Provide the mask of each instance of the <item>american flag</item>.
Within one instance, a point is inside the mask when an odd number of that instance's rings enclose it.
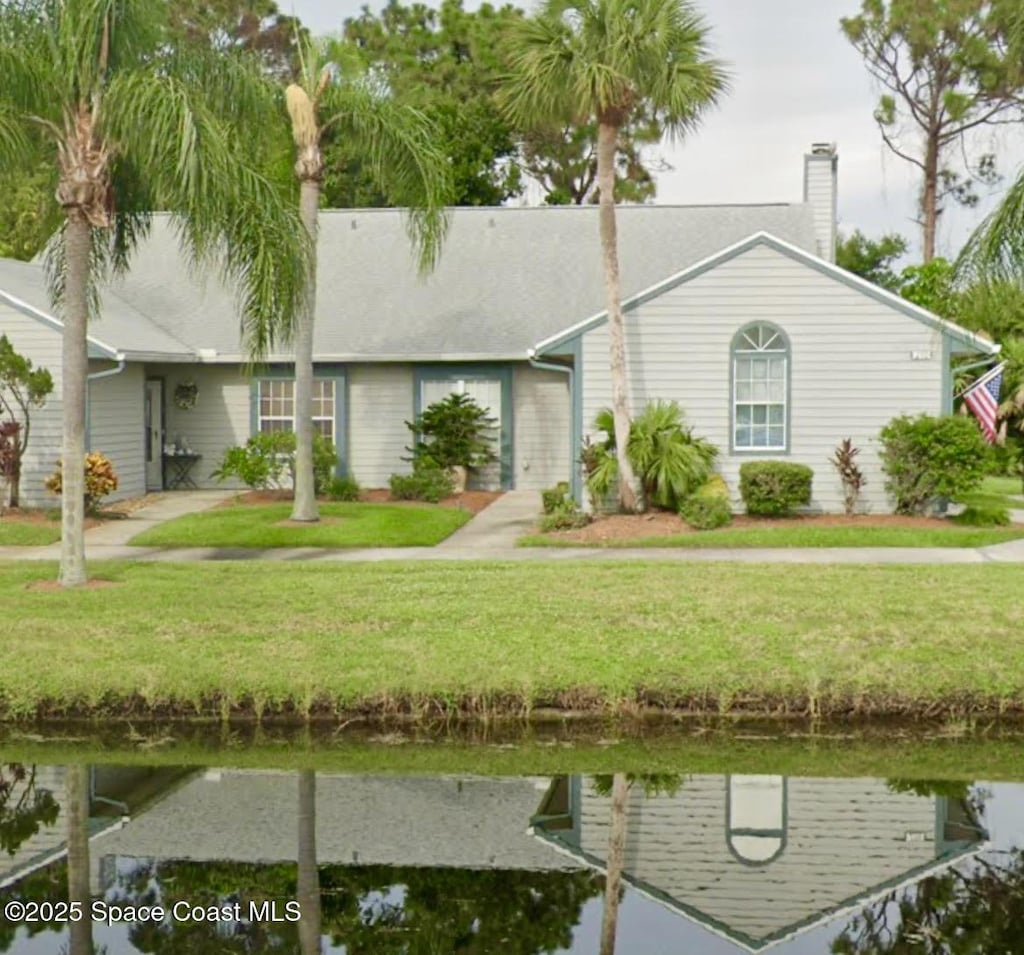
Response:
[[[1004,362],[989,371],[970,386],[963,394],[963,401],[978,420],[988,442],[993,445],[996,440],[996,428],[997,414]]]

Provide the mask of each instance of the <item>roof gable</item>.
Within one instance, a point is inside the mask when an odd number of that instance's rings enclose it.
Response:
[[[974,333],[807,251],[765,231],[760,231],[743,239],[625,299],[622,304],[624,313],[637,309],[645,303],[737,257],[759,245],[766,246],[899,312],[941,332],[965,351],[990,355],[997,355],[1002,347]],[[552,354],[559,348],[589,330],[607,321],[608,309],[604,309],[533,346],[530,354]]]

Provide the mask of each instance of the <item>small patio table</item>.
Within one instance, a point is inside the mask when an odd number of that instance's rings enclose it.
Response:
[[[172,453],[163,455],[165,478],[165,488],[169,490],[189,488],[199,489],[191,475],[194,467],[201,459],[201,455],[190,453]]]

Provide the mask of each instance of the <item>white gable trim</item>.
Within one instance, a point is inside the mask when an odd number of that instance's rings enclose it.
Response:
[[[766,232],[760,231],[732,245],[631,297],[621,304],[624,312],[634,309],[646,302],[759,245],[765,245],[897,310],[910,317],[929,326],[983,354],[993,356],[1000,352],[1001,346],[985,339],[842,268]],[[549,352],[558,346],[607,321],[607,309],[596,314],[539,343],[529,350],[531,357]]]
[[[6,302],[20,312],[57,332],[63,332],[63,323],[53,316],[36,308],[20,299],[0,289],[0,299]],[[87,336],[87,343],[110,359],[119,361],[124,359],[124,355],[113,347],[91,336]]]

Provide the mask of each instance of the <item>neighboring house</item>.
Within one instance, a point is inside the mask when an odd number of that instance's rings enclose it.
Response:
[[[896,887],[911,885],[987,849],[987,837],[968,806],[946,797],[927,797],[891,791],[883,780],[791,778],[776,776],[707,776],[684,777],[676,793],[645,794],[642,783],[634,783],[629,794],[623,880],[636,890],[705,929],[750,952],[758,952],[882,899]],[[533,832],[543,842],[579,862],[604,872],[611,817],[611,798],[597,793],[592,779],[556,777],[533,822]]]
[[[941,413],[952,408],[951,358],[964,355],[993,356],[998,347],[834,266],[837,159],[833,147],[817,145],[805,158],[803,202],[738,206],[623,206],[617,210],[633,410],[656,398],[680,401],[693,428],[721,448],[721,469],[736,498],[739,464],[754,458],[787,458],[815,469],[813,508],[841,510],[843,489],[827,460],[841,439],[852,437],[868,480],[863,503],[875,511],[888,510],[877,454],[878,429],[897,413]],[[457,208],[438,268],[424,280],[417,275],[403,216],[396,210],[333,211],[320,215],[315,407],[316,426],[339,448],[339,465],[366,487],[385,486],[391,473],[407,471],[408,419],[454,389],[474,395],[500,422],[500,460],[492,479],[505,488],[542,488],[567,479],[580,494],[579,448],[598,410],[610,403],[607,336],[596,207]],[[204,281],[191,274],[167,219],[158,215],[127,276],[103,292],[101,317],[92,326],[88,445],[111,456],[121,478],[121,497],[163,488],[167,476],[161,450],[180,442],[202,456],[191,476],[206,486],[225,449],[257,432],[293,427],[292,377],[284,351],[249,375],[232,294],[214,278]],[[45,497],[40,482],[54,467],[60,444],[60,337],[39,266],[0,260],[0,332],[55,376],[56,392],[38,415],[21,489],[27,504]],[[195,407],[178,408],[175,391],[195,384]]]

